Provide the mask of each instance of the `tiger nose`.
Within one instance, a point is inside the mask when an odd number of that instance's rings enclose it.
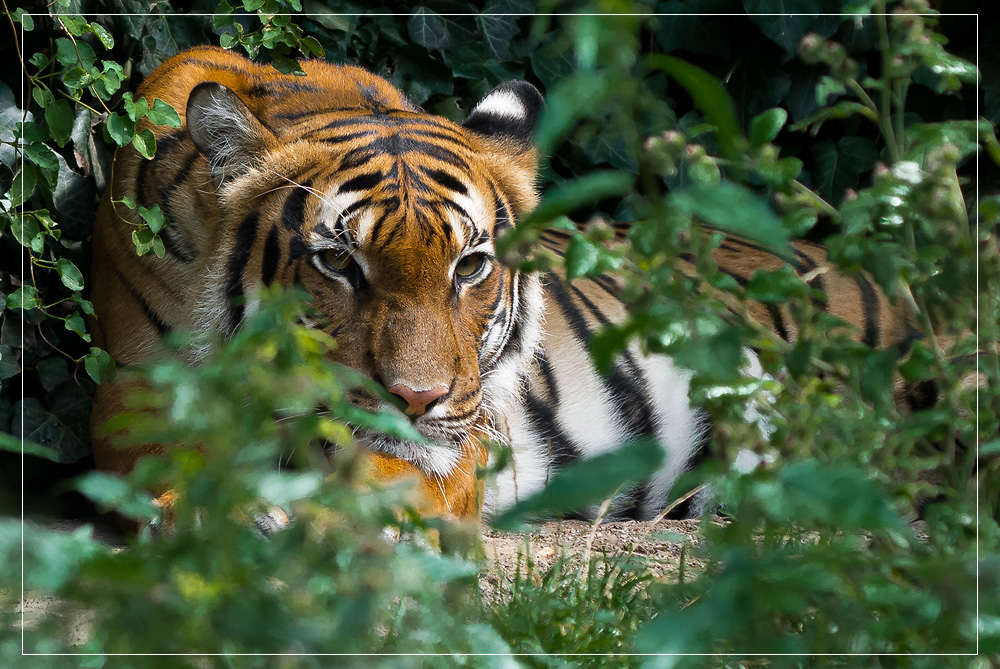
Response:
[[[448,387],[441,385],[428,390],[416,391],[402,383],[398,383],[388,388],[388,391],[399,396],[407,402],[408,406],[406,413],[410,415],[420,416],[424,414],[428,405],[448,393]]]

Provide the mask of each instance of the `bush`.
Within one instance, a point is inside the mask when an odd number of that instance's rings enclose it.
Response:
[[[165,422],[141,412],[124,420],[135,431],[152,430],[173,443],[211,442],[211,458],[181,448],[126,480],[90,473],[70,484],[98,505],[137,518],[152,517],[146,484],[170,480],[185,490],[174,535],[136,538],[126,552],[110,553],[85,530],[65,535],[47,529],[42,512],[24,526],[24,578],[29,592],[57,596],[64,617],[47,618],[25,634],[26,652],[71,651],[64,626],[80,614],[93,624],[86,652],[510,652],[788,653],[773,664],[894,664],[905,660],[807,653],[1000,653],[999,519],[1000,503],[997,225],[1000,199],[970,179],[1000,160],[993,124],[1000,115],[995,82],[983,82],[982,117],[976,118],[978,72],[973,64],[974,17],[934,14],[923,1],[804,2],[802,9],[826,15],[768,16],[783,7],[761,0],[597,4],[587,9],[631,12],[630,16],[526,16],[533,6],[507,1],[408,5],[410,15],[362,15],[346,2],[254,1],[213,5],[160,2],[148,14],[100,15],[120,5],[102,0],[61,0],[49,15],[11,12],[30,95],[22,97],[12,67],[0,82],[0,244],[5,260],[0,275],[0,438],[7,449],[29,448],[29,483],[44,484],[76,472],[65,463],[86,462],[89,393],[114,372],[113,360],[90,344],[85,325],[90,225],[114,147],[131,143],[148,155],[156,151],[151,136],[133,132],[139,109],[127,91],[166,58],[189,45],[217,41],[293,71],[298,54],[356,63],[388,77],[423,107],[454,119],[503,79],[525,77],[543,89],[548,105],[537,134],[544,155],[542,205],[503,242],[510,260],[543,269],[561,261],[572,278],[619,270],[630,318],[593,339],[598,365],[628,341],[668,354],[694,372],[692,395],[714,418],[713,461],[726,463],[741,448],[778,456],[777,464],[743,476],[709,463],[675,495],[705,481],[725,500],[726,524],[705,523],[698,555],[709,567],[698,578],[652,585],[629,576],[573,582],[557,571],[540,582],[514,581],[505,602],[491,608],[478,601],[475,557],[420,548],[462,532],[406,512],[405,490],[367,490],[348,453],[324,473],[321,456],[298,447],[314,435],[349,443],[335,405],[326,417],[308,413],[320,391],[334,397],[349,379],[323,361],[325,339],[289,323],[290,297],[275,294],[257,319],[198,369],[167,361],[145,370]],[[757,272],[742,286],[711,263],[715,231],[736,232],[780,254],[795,237],[824,242],[839,272],[867,272],[888,296],[909,306],[922,336],[904,356],[859,344],[821,306],[824,296],[790,271]],[[21,565],[15,496],[2,497],[0,601],[11,612]],[[595,215],[631,224],[627,244],[613,244],[608,224],[597,219],[573,239],[564,260],[534,247],[540,230]],[[784,308],[800,335],[789,345],[743,317],[748,297]],[[903,412],[891,399],[895,377],[914,383],[934,379],[942,401],[925,411]],[[296,509],[292,528],[265,539],[248,520],[264,499]],[[135,237],[137,252],[156,253],[160,220],[151,211]],[[740,376],[741,350],[759,349],[765,380]],[[6,612],[0,639],[4,657],[17,655],[20,638]],[[743,415],[752,400],[770,427],[764,434]],[[929,500],[919,534],[906,520],[920,501]],[[651,664],[702,665],[701,657],[662,656]],[[697,279],[678,270],[681,253],[697,258]],[[399,545],[382,540],[386,526],[414,537]],[[300,469],[275,471],[272,463],[292,453]],[[968,658],[934,658],[934,665],[968,666]],[[154,108],[155,122],[174,123],[169,109]],[[979,390],[967,383],[978,365]]]

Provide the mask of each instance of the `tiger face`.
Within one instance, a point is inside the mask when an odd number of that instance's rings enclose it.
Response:
[[[382,435],[360,435],[367,448],[404,459],[429,475],[448,476],[454,471],[470,441],[482,436],[502,437],[495,417],[513,397],[537,344],[541,295],[538,280],[503,265],[496,258],[495,241],[534,200],[531,132],[542,98],[531,85],[519,81],[498,87],[477,106],[463,127],[399,104],[372,88],[360,90],[360,106],[301,116],[277,127],[255,114],[234,90],[216,82],[195,86],[187,102],[187,131],[198,150],[209,159],[230,252],[220,263],[225,271],[206,272],[196,327],[232,331],[254,306],[251,298],[260,287],[275,284],[304,286],[321,318],[312,323],[336,338],[335,360],[364,373],[396,397],[416,428],[434,442],[430,445],[405,442]],[[380,395],[358,388],[349,395],[353,404],[374,411],[394,409]]]

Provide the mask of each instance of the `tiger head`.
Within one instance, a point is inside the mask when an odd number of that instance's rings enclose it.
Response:
[[[416,109],[386,82],[356,70],[348,90],[331,99],[320,77],[300,79],[305,90],[290,93],[295,103],[260,106],[222,83],[201,83],[192,89],[186,105],[186,124],[191,140],[210,162],[221,220],[218,247],[228,252],[207,271],[194,326],[232,332],[254,306],[252,296],[260,287],[275,284],[304,286],[322,318],[315,323],[337,339],[334,359],[365,374],[399,398],[414,426],[433,442],[429,445],[406,442],[378,434],[360,438],[370,450],[409,462],[426,475],[445,477],[455,472],[471,439],[504,436],[498,418],[516,395],[540,338],[541,289],[536,276],[520,273],[498,261],[494,245],[499,235],[535,205],[537,160],[531,137],[543,98],[526,82],[509,82],[488,93],[461,125]],[[353,390],[352,403],[371,410],[386,410],[389,404],[373,392]]]

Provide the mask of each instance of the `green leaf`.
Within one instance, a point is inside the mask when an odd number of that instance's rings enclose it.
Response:
[[[69,103],[65,100],[58,100],[52,102],[45,107],[44,115],[48,126],[52,134],[59,146],[64,146],[69,139],[72,131],[74,118],[73,111]]]
[[[768,250],[783,258],[789,259],[791,255],[788,243],[789,237],[780,220],[766,203],[744,187],[728,182],[724,182],[713,188],[692,189],[672,193],[669,197],[670,203],[682,211],[701,220],[709,227],[742,237],[758,241]]]
[[[142,219],[146,222],[152,232],[157,233],[164,227],[165,223],[164,215],[158,204],[154,204],[152,208],[147,208],[141,205],[136,209]]]
[[[78,313],[73,313],[66,317],[64,324],[67,330],[77,333],[84,341],[89,342],[91,341],[91,337],[86,331],[86,324],[82,316]]]
[[[979,446],[979,457],[984,458],[1000,455],[1000,439],[996,439]]]
[[[515,17],[502,15],[492,15],[484,12],[476,15],[476,21],[486,49],[486,53],[492,58],[502,60],[509,56],[511,40],[519,31]]]
[[[83,564],[94,557],[107,552],[107,547],[93,537],[93,526],[87,525],[72,532],[42,529],[31,523],[23,523],[19,520],[1,520],[0,525],[0,547],[17,549],[23,545],[24,567],[24,585],[26,589],[48,593],[54,593],[75,580]],[[20,553],[17,557],[5,555],[0,550],[0,559],[20,562]]]
[[[848,136],[841,139],[835,144],[831,138],[813,146],[811,151],[814,162],[814,182],[824,199],[833,204],[838,204],[842,199],[847,188],[858,188],[860,174],[871,170],[879,155],[873,141],[865,138]]]
[[[788,112],[781,108],[772,108],[758,115],[751,121],[750,130],[750,142],[751,146],[756,148],[774,140],[786,122],[788,117]]]
[[[106,50],[109,50],[113,48],[115,43],[113,36],[102,26],[95,22],[90,24],[90,29],[99,39]]]
[[[102,383],[106,381],[112,381],[116,374],[116,368],[114,362],[109,354],[105,351],[96,347],[91,347],[88,355],[84,356],[84,361],[85,369],[89,376],[97,383]]]
[[[781,47],[786,53],[791,54],[796,51],[800,40],[812,27],[818,18],[817,14],[807,13],[820,10],[819,3],[800,0],[743,0],[743,6],[751,21],[769,38]]]
[[[301,47],[303,52],[307,52],[313,56],[320,58],[325,57],[325,50],[317,39],[311,36],[306,36],[301,39]]]
[[[156,235],[149,229],[132,230],[132,239],[135,246],[137,255],[142,256],[147,254],[153,250],[153,240]]]
[[[152,499],[146,491],[137,490],[125,480],[115,475],[99,471],[92,471],[78,478],[73,485],[75,489],[93,501],[101,512],[114,511],[128,518],[148,523],[157,517],[157,510],[152,503]]]
[[[739,164],[745,142],[740,130],[733,101],[720,82],[703,70],[671,56],[657,54],[646,57],[650,68],[662,70],[676,80],[691,96],[699,110],[716,128],[716,138],[723,156],[735,163]]]
[[[38,291],[34,286],[28,285],[24,285],[18,289],[7,298],[7,309],[32,309],[38,307],[40,303],[38,299]]]
[[[126,116],[114,113],[108,115],[105,127],[112,140],[119,146],[124,146],[133,140],[135,128],[135,123]]]
[[[133,146],[147,159],[152,159],[156,150],[156,140],[151,130],[147,129],[134,135],[132,142]]]
[[[435,12],[424,7],[418,7],[411,16],[407,24],[409,35],[414,42],[428,50],[440,49],[446,49],[454,46],[454,40],[449,32],[448,21]]]
[[[530,226],[530,221],[546,221],[566,213],[579,206],[594,203],[606,197],[623,196],[631,191],[634,177],[627,173],[616,171],[598,171],[589,173],[573,181],[566,182],[546,193],[538,207],[530,214],[526,221]]]
[[[23,246],[30,246],[35,238],[40,233],[40,228],[37,221],[33,215],[29,214],[26,214],[14,217],[12,229],[15,239]]]
[[[72,89],[82,89],[94,84],[95,77],[92,73],[79,67],[74,67],[65,72],[63,76],[63,81],[66,86]]]
[[[84,282],[82,274],[75,264],[66,258],[60,258],[57,262],[57,269],[64,285],[71,290],[77,291],[82,290],[84,286]]]
[[[40,457],[49,461],[58,463],[59,461],[56,456],[51,450],[29,441],[24,440],[20,437],[14,436],[0,431],[0,450],[16,453],[23,453],[30,456]]]
[[[23,8],[17,7],[11,14],[15,22],[20,23],[25,31],[32,31],[34,28],[34,24],[32,16],[26,13],[26,12]]]
[[[25,163],[23,169],[16,174],[12,183],[10,191],[11,197],[11,202],[13,206],[19,206],[28,200],[33,192],[37,181],[37,174],[35,166],[30,163]]]
[[[751,278],[746,287],[746,294],[748,298],[767,303],[781,303],[793,297],[808,295],[810,291],[809,287],[798,275],[792,267],[785,266],[779,269],[771,271],[757,270]]]
[[[597,269],[600,259],[600,250],[582,235],[577,235],[572,238],[567,246],[565,257],[566,276],[568,280],[584,276]]]
[[[599,503],[608,497],[622,486],[645,479],[663,461],[664,451],[657,443],[646,440],[637,440],[629,443],[611,452],[575,462],[558,472],[541,491],[530,497],[517,503],[492,523],[497,529],[512,529],[523,519],[529,519],[560,512],[581,512],[589,505]]]
[[[15,406],[15,412],[23,417],[22,432],[23,437],[48,450],[57,461],[63,463],[75,462],[89,454],[88,446],[75,432],[64,424],[57,416],[45,409],[35,397],[26,397]]]
[[[315,21],[325,28],[341,32],[348,32],[352,27],[352,22],[356,21],[356,17],[348,16],[331,9],[318,0],[307,0],[305,4],[305,10],[311,20]]]
[[[21,366],[18,361],[13,349],[9,346],[5,344],[0,344],[0,380],[10,379],[21,372]],[[0,313],[6,306],[6,297],[0,298]],[[0,436],[2,436],[3,432],[0,432]]]

